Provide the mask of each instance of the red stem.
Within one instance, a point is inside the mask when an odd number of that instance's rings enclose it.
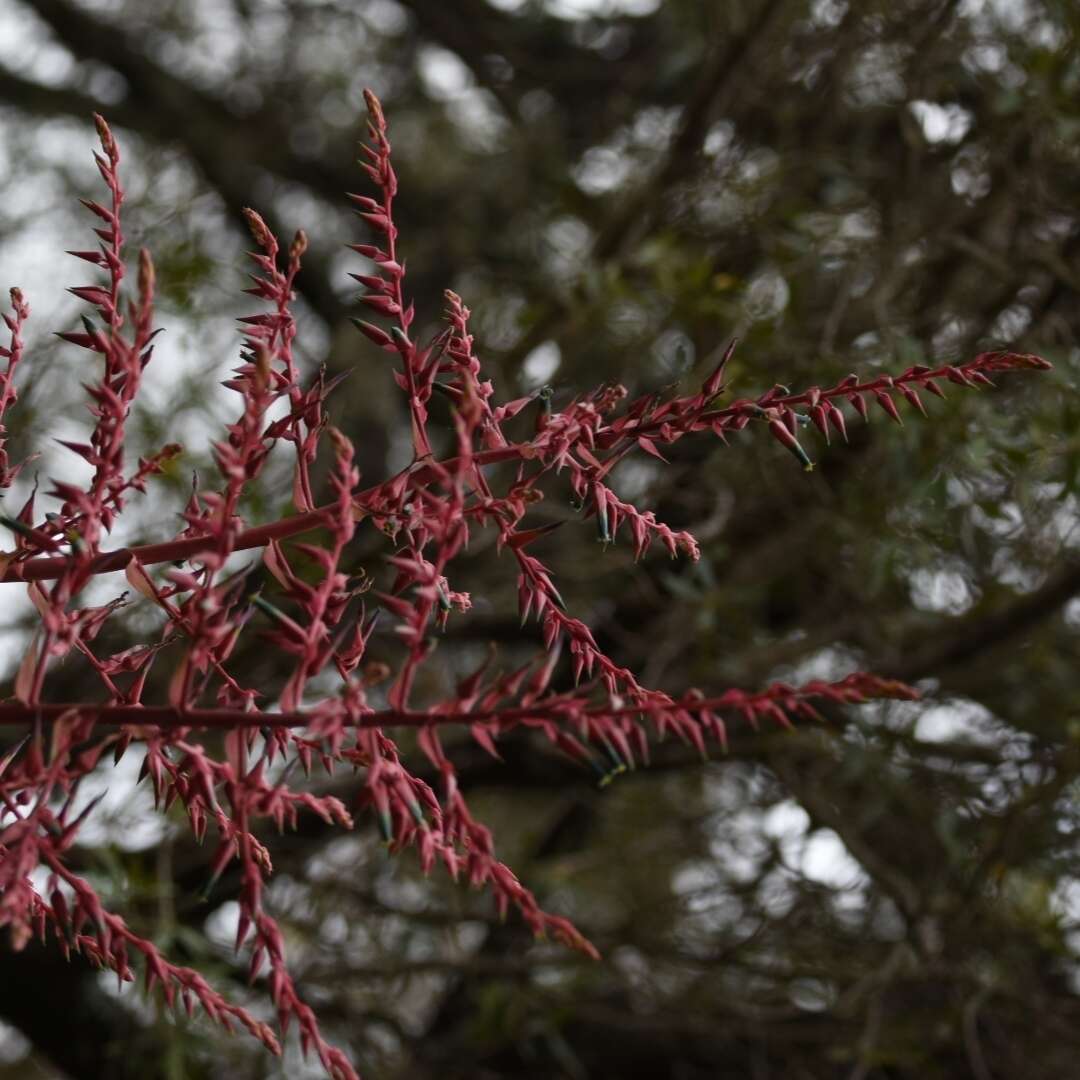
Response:
[[[92,575],[123,570],[133,556],[144,566],[169,561],[181,561],[215,547],[217,543],[213,536],[199,536],[116,550],[99,554],[90,565],[89,571]],[[312,511],[287,517],[240,533],[232,546],[232,550],[244,550],[264,546],[273,540],[282,540],[329,524],[337,509],[336,504],[327,504]],[[0,584],[13,582],[54,579],[60,576],[69,561],[69,556],[38,558],[11,564],[0,578]],[[514,459],[523,456],[522,447],[515,445],[482,452],[474,455],[474,461],[482,465]],[[356,494],[354,501],[361,507],[391,484],[393,479]],[[421,483],[435,475],[423,464],[414,470],[414,480]],[[455,458],[441,463],[444,468],[452,468]]]
[[[435,727],[444,725],[501,722],[509,724],[527,720],[598,716],[611,719],[647,715],[654,713],[739,711],[787,698],[801,700],[826,696],[824,688],[769,688],[733,701],[730,695],[667,703],[628,705],[614,709],[600,704],[569,714],[564,700],[548,704],[447,714],[388,709],[367,714],[345,725],[365,729],[391,727]],[[242,727],[295,728],[307,726],[320,719],[318,713],[241,711],[229,708],[179,709],[167,705],[141,706],[111,704],[57,703],[30,705],[9,702],[0,704],[0,727],[37,720],[55,720],[66,713],[93,714],[100,725],[127,725],[154,726],[162,729],[205,728],[232,730]],[[914,697],[917,692],[901,684],[896,685]],[[850,692],[842,683],[825,685]],[[869,696],[856,691],[864,702]]]
[[[134,555],[142,565],[187,559],[216,545],[212,537],[194,537],[102,553],[89,565],[90,575],[122,570]],[[323,526],[334,509],[332,504],[247,530],[235,538],[234,551],[264,546],[272,540],[280,540]],[[912,371],[896,377],[882,376],[869,381],[819,390],[819,400],[889,388],[907,382],[923,383],[929,379],[946,377],[951,367],[947,365],[925,371]],[[0,577],[0,583],[59,578],[70,557],[45,557],[11,564]],[[677,417],[664,417],[662,421],[643,421],[615,433],[606,428],[597,433],[596,445],[608,449],[622,438],[631,438],[653,433],[665,423],[674,423]],[[473,454],[473,463],[478,466],[527,457],[527,447],[520,443]],[[759,413],[761,408],[755,401],[743,400],[724,408],[706,411],[694,418],[700,423],[730,417],[747,412]],[[812,390],[771,399],[767,404],[773,408],[806,404],[810,401]],[[395,480],[391,479],[357,494],[354,501],[361,510]],[[414,482],[422,483],[436,475],[427,465],[414,466]],[[457,458],[441,461],[442,469],[453,471]],[[974,367],[973,361],[957,366],[963,372]]]

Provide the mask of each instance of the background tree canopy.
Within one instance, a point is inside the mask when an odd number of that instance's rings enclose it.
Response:
[[[733,729],[730,752],[704,764],[679,745],[601,790],[590,775],[528,738],[507,740],[501,765],[464,740],[453,750],[460,774],[508,860],[549,909],[570,916],[605,954],[593,964],[496,920],[488,898],[420,877],[411,858],[386,860],[371,820],[345,838],[313,820],[269,842],[278,874],[271,892],[303,990],[370,1078],[891,1078],[1068,1076],[1080,1051],[1080,695],[1075,658],[1079,628],[1080,333],[1080,8],[1067,0],[500,0],[0,0],[0,283],[23,285],[38,317],[17,439],[36,444],[83,427],[75,356],[46,335],[76,318],[55,284],[75,274],[58,251],[88,246],[74,195],[93,194],[90,111],[105,113],[125,145],[133,234],[158,257],[166,345],[151,379],[157,405],[137,417],[147,446],[179,438],[187,453],[148,498],[140,538],[157,538],[208,458],[207,419],[221,414],[220,380],[237,354],[230,317],[243,313],[243,206],[254,205],[285,235],[303,226],[313,243],[300,284],[307,362],[353,373],[336,393],[335,420],[352,438],[371,483],[406,462],[405,412],[384,357],[349,326],[359,228],[342,193],[364,186],[355,160],[367,84],[384,99],[401,179],[399,223],[421,324],[436,327],[445,286],[475,311],[479,351],[506,397],[550,383],[559,401],[608,379],[638,391],[698,383],[734,335],[733,394],[752,397],[778,381],[794,388],[1012,346],[1053,360],[1054,372],[929,402],[930,420],[849,422],[850,446],[811,442],[818,468],[808,477],[777,444],[748,429],[729,449],[706,439],[679,442],[671,468],[625,467],[614,485],[703,542],[697,565],[652,556],[635,566],[626,543],[602,551],[588,522],[559,529],[547,550],[576,612],[594,622],[606,648],[655,686],[717,690],[868,669],[917,683],[926,701],[851,709],[793,731]],[[51,949],[5,950],[0,955],[5,1076],[127,1077],[308,1076],[294,1047],[282,1064],[197,1022],[186,1025]],[[134,893],[139,927],[244,1000],[246,970],[230,953],[230,880],[201,901],[205,858],[180,831],[150,830],[136,765],[119,779],[106,769],[108,820],[86,838],[80,864],[106,897]],[[477,608],[446,635],[431,694],[498,643],[502,664],[535,649],[537,629],[517,626],[510,568],[485,546],[468,559]],[[10,680],[25,639],[21,589],[4,589],[4,676]],[[252,651],[247,677],[275,686],[272,657]],[[552,488],[538,514],[571,519],[566,492]],[[252,499],[281,506],[284,465]],[[355,563],[383,572],[361,531]],[[350,778],[312,780],[349,796]],[[42,477],[71,463],[46,456]]]

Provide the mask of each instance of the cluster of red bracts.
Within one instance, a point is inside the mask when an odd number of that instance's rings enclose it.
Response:
[[[737,402],[719,413],[719,423],[724,424],[750,416],[766,419],[771,432],[809,471],[814,465],[797,439],[800,423],[812,423],[829,443],[831,426],[847,441],[847,431],[843,413],[833,399],[846,399],[865,422],[869,420],[869,402],[876,403],[889,418],[902,426],[903,422],[894,394],[926,417],[926,409],[917,389],[922,389],[941,398],[946,397],[938,382],[941,378],[968,389],[994,385],[985,372],[1016,370],[1047,370],[1052,365],[1035,355],[999,351],[983,353],[961,365],[942,365],[936,368],[916,364],[898,376],[885,375],[862,383],[856,374],[850,374],[834,386],[826,389],[815,387],[794,395],[784,386],[775,386],[754,402]],[[797,406],[806,406],[808,413],[796,412]]]
[[[250,294],[270,307],[241,319],[241,362],[224,384],[240,397],[238,415],[212,449],[223,482],[216,491],[194,487],[184,512],[185,530],[143,562],[129,551],[103,556],[100,541],[135,492],[181,451],[172,443],[124,473],[125,425],[152,350],[154,273],[148,254],[140,255],[135,301],[124,305],[119,152],[106,124],[97,119],[103,152],[95,156],[112,201],[85,204],[101,223],[98,250],[71,253],[101,271],[105,280],[70,290],[96,312],[64,340],[100,356],[102,376],[88,387],[93,428],[86,442],[64,443],[94,469],[88,485],[53,481],[61,512],[37,519],[31,494],[16,517],[2,519],[16,539],[1,565],[10,582],[26,569],[42,570],[29,588],[41,622],[14,683],[35,732],[0,760],[0,918],[18,948],[51,925],[61,943],[130,981],[132,952],[142,956],[148,987],[226,1027],[243,1026],[276,1053],[281,1045],[272,1030],[213,990],[199,973],[174,965],[103,907],[90,885],[66,868],[64,857],[92,805],[73,811],[79,786],[107,750],[117,759],[136,742],[158,807],[182,804],[195,837],[217,836],[207,889],[235,862],[241,870],[237,948],[249,947],[251,979],[265,978],[282,1037],[293,1023],[334,1080],[356,1080],[345,1055],[328,1044],[288,973],[282,933],[262,902],[270,855],[251,830],[259,819],[294,827],[302,810],[349,829],[354,820],[342,802],[269,777],[279,756],[309,773],[314,762],[363,770],[361,798],[393,851],[413,846],[426,873],[440,863],[450,875],[491,891],[500,914],[514,908],[533,930],[594,956],[596,951],[566,919],[544,912],[529,889],[497,858],[491,831],[472,816],[439,735],[442,726],[461,725],[495,758],[502,734],[525,727],[596,771],[601,783],[647,759],[651,742],[672,735],[705,753],[710,742],[727,747],[727,721],[819,719],[814,701],[850,704],[873,698],[911,698],[910,687],[859,673],[837,682],[674,696],[646,687],[602,650],[586,623],[570,614],[548,567],[533,550],[560,522],[525,525],[545,478],[558,473],[605,548],[629,531],[638,558],[657,540],[672,555],[699,556],[696,541],[616,495],[610,473],[628,455],[642,453],[665,462],[662,448],[698,431],[724,437],[759,421],[809,469],[799,429],[846,435],[843,401],[866,418],[873,403],[899,423],[901,401],[924,412],[919,390],[942,396],[941,380],[968,387],[989,384],[988,373],[1050,366],[1027,353],[984,353],[966,364],[911,368],[902,374],[791,393],[785,386],[719,408],[733,341],[695,394],[630,401],[621,385],[603,386],[554,411],[548,389],[497,405],[476,353],[468,309],[454,292],[445,293],[447,327],[424,348],[414,344],[393,215],[397,185],[382,107],[367,91],[370,141],[363,166],[380,197],[350,196],[376,241],[351,247],[373,263],[373,272],[354,274],[372,317],[390,320],[390,329],[356,319],[360,332],[400,363],[395,378],[407,397],[415,462],[400,473],[362,493],[349,439],[328,425],[324,402],[333,385],[320,374],[305,388],[294,355],[293,284],[308,242],[301,231],[285,251],[257,212],[245,211],[256,246]],[[545,651],[513,672],[498,672],[489,658],[440,701],[419,709],[410,703],[417,678],[451,612],[467,613],[471,597],[452,587],[454,564],[474,528],[493,528],[517,567],[519,615],[540,621]],[[160,639],[99,657],[99,631],[124,600],[83,608],[75,602],[93,572],[126,567],[128,583],[164,617]],[[294,445],[293,518],[249,529],[240,505],[278,441]],[[258,712],[261,691],[238,681],[228,668],[240,636],[255,625],[287,664],[275,711]],[[41,706],[48,662],[73,652],[85,658],[106,692],[104,705]],[[389,586],[361,601],[374,581],[344,569],[358,520],[366,518],[393,542]],[[97,722],[101,708],[143,710],[148,675],[160,655],[172,659],[169,724],[124,724],[109,733]],[[4,413],[17,397],[12,377],[24,354],[25,298],[14,289],[0,381],[0,490],[19,474],[4,451]],[[388,728],[410,726],[439,778],[439,792],[409,771]],[[436,461],[427,432],[433,393],[448,400],[456,453]],[[209,699],[227,716],[223,753],[211,752],[193,733]],[[364,662],[380,611],[392,617],[399,662]],[[311,467],[329,443],[331,502],[317,506]],[[224,573],[236,550],[263,547],[262,564]],[[281,539],[318,526],[324,541],[283,546]],[[29,875],[41,865],[51,874],[44,896],[35,891]],[[385,681],[386,709],[374,710],[367,691]],[[153,577],[147,564],[178,558],[182,562]],[[48,743],[42,737],[41,709],[54,709]],[[331,692],[313,681],[328,676],[340,681]],[[283,400],[288,408],[272,422],[268,411]],[[512,462],[507,477],[487,467]]]

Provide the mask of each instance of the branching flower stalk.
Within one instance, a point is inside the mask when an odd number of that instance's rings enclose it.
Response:
[[[446,292],[446,328],[425,345],[416,343],[392,208],[397,185],[386,121],[377,98],[367,91],[370,141],[363,166],[379,196],[351,195],[374,240],[350,245],[374,270],[354,274],[374,322],[354,320],[363,335],[391,357],[410,415],[413,461],[397,474],[362,489],[351,442],[328,424],[324,403],[334,384],[320,372],[306,388],[294,354],[293,287],[307,244],[301,231],[285,252],[257,212],[245,212],[256,246],[250,293],[269,307],[243,318],[240,363],[225,384],[238,395],[237,416],[212,448],[221,484],[214,490],[192,489],[179,534],[147,545],[105,551],[105,539],[130,500],[182,450],[173,443],[129,466],[125,427],[153,351],[154,268],[148,252],[140,252],[134,298],[126,301],[119,149],[105,121],[96,117],[108,204],[84,203],[99,221],[97,249],[71,253],[100,270],[104,280],[70,290],[91,308],[80,329],[59,336],[99,358],[99,378],[87,387],[92,426],[86,443],[64,443],[94,470],[87,484],[55,479],[49,495],[59,508],[39,516],[34,493],[6,525],[14,547],[0,554],[0,583],[27,588],[41,621],[0,712],[0,724],[24,730],[0,762],[0,920],[18,949],[38,935],[131,982],[136,954],[149,990],[230,1030],[242,1026],[275,1054],[292,1024],[331,1078],[357,1077],[346,1055],[328,1042],[288,972],[285,935],[264,902],[271,857],[256,833],[263,821],[284,829],[307,812],[346,829],[368,808],[391,851],[415,848],[425,874],[440,863],[451,876],[490,890],[501,914],[514,909],[532,930],[593,956],[595,949],[564,917],[547,912],[496,854],[491,831],[471,814],[439,732],[462,727],[490,755],[512,729],[530,729],[606,781],[648,759],[650,742],[672,734],[705,754],[710,743],[725,747],[729,722],[820,720],[815,702],[854,704],[877,698],[913,698],[911,687],[861,672],[836,682],[672,693],[645,685],[601,649],[587,624],[572,614],[549,567],[529,548],[555,526],[528,522],[546,479],[559,474],[604,547],[628,533],[639,559],[657,542],[672,556],[700,557],[697,542],[620,497],[610,481],[614,466],[637,452],[665,461],[663,448],[697,432],[721,437],[758,424],[810,469],[803,429],[846,437],[845,402],[866,420],[873,404],[898,423],[904,403],[924,413],[921,390],[942,396],[941,382],[980,387],[996,372],[1047,368],[1039,357],[1011,352],[983,353],[965,364],[928,367],[794,392],[778,385],[759,397],[718,405],[734,343],[695,394],[629,401],[622,386],[601,386],[554,411],[547,391],[499,403],[475,350],[468,309],[457,294]],[[195,838],[214,836],[208,889],[236,862],[240,871],[236,951],[248,950],[250,979],[263,985],[277,1013],[276,1032],[137,934],[70,867],[67,856],[94,804],[75,810],[82,779],[135,744],[159,809],[181,805]],[[417,680],[450,617],[467,617],[472,598],[454,585],[456,561],[474,531],[491,529],[516,568],[519,617],[539,620],[545,648],[532,660],[507,674],[486,660],[441,701],[418,701]],[[96,637],[127,599],[81,607],[82,592],[94,575],[123,569],[137,599],[161,611],[162,636],[111,655],[97,650]],[[261,524],[243,520],[243,499],[279,442],[294,446],[293,513]],[[14,376],[23,364],[29,305],[14,288],[0,382],[0,490],[11,487],[24,464],[9,461],[3,417],[17,399]],[[246,684],[230,667],[241,635],[258,631],[283,660],[283,682],[273,694]],[[346,570],[358,528],[374,528],[385,538],[392,579],[381,592]],[[363,779],[355,807],[288,780],[292,765],[353,768]],[[70,653],[81,656],[100,687],[96,700],[57,702],[48,693],[49,665]],[[409,769],[393,730],[410,730],[440,779],[438,792]],[[379,615],[401,644],[397,668],[364,661]],[[439,459],[428,407],[436,393],[450,402],[453,453]],[[320,453],[329,454],[328,501],[318,504],[314,468]],[[510,437],[508,424],[524,412],[534,417],[529,438]],[[165,693],[150,701],[151,671],[169,663]],[[260,551],[262,564],[229,571],[232,555]],[[371,704],[372,686],[385,684],[385,707]],[[284,541],[318,530],[319,543]],[[41,868],[48,880],[40,891],[31,876]]]

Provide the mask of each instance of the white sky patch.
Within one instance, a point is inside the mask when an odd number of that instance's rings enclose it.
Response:
[[[973,122],[973,116],[970,111],[955,103],[940,104],[923,100],[917,100],[910,103],[909,108],[919,123],[926,140],[931,143],[944,142],[950,144],[958,143],[969,131]]]
[[[945,569],[920,569],[913,572],[910,579],[912,603],[921,610],[939,612],[955,615],[962,614],[970,609],[975,601],[975,596],[965,577],[957,571]]]
[[[803,807],[791,798],[774,805],[765,813],[762,823],[762,830],[766,836],[778,842],[782,858],[788,866],[795,866],[799,863],[808,830],[810,826],[810,817]]]
[[[1074,494],[1068,493],[1054,509],[1051,515],[1049,526],[1045,531],[1048,535],[1048,540],[1055,541],[1062,546],[1076,547],[1080,540],[1080,504]]]
[[[627,346],[638,343],[641,338],[656,331],[658,318],[663,313],[642,303],[636,303],[628,299],[622,299],[612,304],[609,310],[607,321],[610,332],[617,343]]]
[[[871,44],[860,53],[853,66],[850,79],[850,95],[859,106],[878,106],[898,103],[904,99],[907,89],[902,76],[904,62],[904,47],[897,44]]]
[[[447,111],[451,119],[460,130],[467,145],[476,151],[489,153],[495,150],[504,136],[509,130],[509,123],[502,114],[495,99],[488,91],[474,88],[448,104]]]
[[[623,499],[634,500],[646,499],[654,488],[661,471],[660,463],[643,455],[641,457],[624,460],[614,470],[614,488]]]
[[[973,505],[973,492],[965,485],[955,482],[953,477],[947,483],[951,485],[949,493],[950,505],[968,505],[972,521],[981,529],[1001,540],[1016,539],[1021,535],[1025,525],[1024,513],[1019,504],[1011,500],[1001,502],[997,505],[995,515],[991,516],[978,505]]]
[[[581,265],[591,243],[592,233],[586,224],[576,217],[564,216],[553,221],[544,231],[545,249],[543,255],[544,261],[554,276],[560,279],[576,276],[575,272]]]
[[[675,135],[683,110],[674,107],[664,108],[657,106],[649,106],[636,113],[629,132],[634,146],[644,149],[663,149]]]
[[[782,910],[790,901],[790,876],[796,873],[838,891],[837,903],[859,901],[854,894],[866,884],[867,876],[835,832],[827,828],[814,828],[811,817],[798,801],[790,797],[777,802],[763,811],[747,808],[726,812],[727,808],[751,796],[743,785],[724,782],[717,778],[709,784],[710,802],[722,811],[709,844],[710,856],[724,869],[721,877],[731,881],[749,883],[758,876],[772,845],[778,846],[783,865],[763,883],[766,894],[759,898],[771,908]],[[700,872],[701,863],[691,862],[683,868],[688,871],[678,882],[685,889],[696,883],[707,885],[708,875]]]
[[[1067,604],[1064,610],[1064,616],[1066,623],[1071,629],[1080,630],[1080,597],[1073,597]]]
[[[74,260],[62,254],[65,248],[74,246],[62,220],[49,222],[49,211],[55,208],[60,193],[56,190],[49,199],[49,181],[35,179],[36,191],[31,191],[31,185],[16,183],[7,187],[11,199],[4,211],[25,224],[5,239],[0,260],[0,283],[3,309],[8,309],[7,292],[11,286],[19,285],[31,307],[31,318],[26,335],[28,346],[25,362],[28,366],[33,360],[30,350],[36,332],[47,325],[61,325],[65,329],[76,329],[77,320],[70,326],[56,316],[73,301],[62,292],[65,284],[88,284],[94,272],[85,264],[88,272],[80,271],[74,264]]]
[[[1026,21],[1032,16],[1032,4],[1027,0],[965,0],[960,9],[961,16],[992,15],[1005,29],[1015,32],[1023,28]]]
[[[854,656],[842,649],[832,646],[827,646],[813,652],[802,658],[795,664],[782,670],[782,677],[787,681],[799,684],[818,679],[828,681],[836,681],[859,668]]]
[[[726,120],[721,120],[712,125],[709,129],[703,144],[703,152],[706,157],[713,158],[724,154],[734,142],[735,130],[734,124]]]
[[[215,909],[206,920],[205,927],[207,937],[214,943],[224,948],[231,950],[235,942],[236,934],[239,924],[240,908],[236,901],[230,900],[225,902]]]
[[[758,884],[756,892],[758,902],[768,917],[776,920],[784,918],[792,909],[796,901],[796,891],[793,887],[790,875],[780,869],[765,875]]]
[[[709,844],[710,855],[723,864],[727,878],[744,884],[756,880],[763,861],[769,850],[762,841],[761,814],[754,810],[743,810],[729,815],[716,831]]]
[[[759,147],[747,152],[739,162],[736,171],[736,181],[740,184],[750,187],[754,187],[776,173],[779,167],[780,159],[778,154],[769,147]]]
[[[453,52],[433,46],[426,46],[418,53],[418,72],[430,97],[446,103],[448,115],[473,147],[483,151],[493,150],[507,129],[507,123],[491,95],[477,86],[472,72]]]
[[[1018,561],[1014,553],[1006,549],[999,549],[992,557],[989,569],[997,580],[1020,593],[1031,592],[1046,581],[1045,571],[1039,567],[1026,565]]]
[[[775,269],[768,269],[754,276],[747,287],[743,299],[743,307],[750,320],[761,321],[774,318],[785,309],[790,298],[790,288],[784,278]]]
[[[693,367],[695,356],[694,341],[684,332],[676,328],[670,328],[659,335],[650,346],[650,352],[656,366],[667,375],[683,376]]]
[[[581,161],[572,171],[573,177],[579,188],[589,195],[601,195],[621,187],[630,175],[634,164],[626,154],[610,147],[591,147],[585,153]]]
[[[991,190],[992,184],[990,173],[987,167],[987,156],[985,150],[977,145],[970,145],[963,148],[958,152],[955,165],[950,174],[950,185],[955,193],[970,199],[984,198]]]
[[[408,25],[408,16],[400,4],[387,0],[367,0],[360,14],[369,25],[380,34],[395,35],[404,32]]]
[[[1074,992],[1080,991],[1080,970],[1075,963],[1080,955],[1080,891],[1080,880],[1075,877],[1064,877],[1057,882],[1049,898],[1049,907],[1067,927],[1066,940],[1072,951],[1073,963],[1069,972],[1069,977]],[[1042,881],[1032,883],[1035,889],[1041,887]]]
[[[826,828],[811,829],[811,818],[804,808],[793,799],[787,799],[771,807],[762,818],[762,832],[778,844],[784,863],[810,880],[837,890],[849,890],[862,886],[868,880],[859,863],[852,857],[841,839],[833,830]]]
[[[823,980],[812,978],[800,978],[793,982],[789,991],[791,999],[798,1008],[812,1012],[819,1012],[828,1009],[835,1001],[837,996],[833,988]]]
[[[668,145],[677,126],[681,110],[651,107],[640,110],[635,116],[632,123],[621,128],[605,144],[588,148],[572,171],[572,175],[579,188],[587,194],[595,196],[604,195],[624,186],[636,170],[640,171]]]
[[[28,617],[35,609],[28,596],[26,588],[9,583],[0,593],[0,601],[5,619],[0,627],[0,678],[7,679],[13,676],[18,665],[21,662],[29,642],[26,632],[19,628],[19,623]]]
[[[190,17],[196,32],[189,43],[173,37],[161,36],[156,50],[163,65],[204,85],[214,85],[220,81],[221,74],[234,68],[248,45],[240,23],[231,5],[221,3],[217,0],[187,0],[195,9]]]
[[[620,16],[635,16],[640,17],[654,14],[659,8],[662,0],[547,0],[544,6],[547,11],[554,16],[568,20],[582,20],[590,18],[614,18]],[[503,0],[494,6],[501,6],[509,1]]]
[[[1009,55],[1004,45],[997,43],[980,43],[969,48],[964,55],[965,65],[992,73],[999,73],[1005,66]]]
[[[696,861],[684,865],[675,870],[672,876],[671,887],[676,894],[684,896],[712,889],[718,886],[716,869],[715,865],[704,861]]]
[[[17,1029],[0,1021],[0,1065],[11,1065],[25,1057],[30,1052],[30,1043]]]
[[[726,188],[714,188],[706,189],[692,205],[693,215],[701,225],[711,228],[726,228],[739,221],[745,213],[745,203],[737,194]]]
[[[833,27],[839,25],[848,9],[848,4],[842,0],[814,0],[811,9],[811,17],[817,25]]]
[[[558,369],[561,363],[561,350],[557,343],[549,340],[542,343],[532,350],[525,358],[522,365],[522,383],[527,388],[539,387],[548,382]]]
[[[69,52],[54,42],[39,20],[26,5],[14,3],[10,0],[0,0],[0,26],[4,30],[0,37],[0,63],[19,74],[52,87],[64,85],[70,78],[75,68],[75,61]]]
[[[995,732],[992,713],[974,702],[957,701],[930,707],[921,713],[916,723],[914,734],[919,741],[930,743],[963,740],[986,744],[997,744],[1000,740]]]
[[[1052,893],[1050,903],[1057,914],[1075,926],[1080,927],[1080,878],[1067,876],[1059,880]]]
[[[826,827],[814,832],[808,839],[803,850],[800,868],[807,878],[832,888],[846,890],[858,887],[867,882],[867,877],[859,864],[850,854],[837,833]]]
[[[426,46],[419,50],[417,61],[417,68],[426,90],[433,97],[439,100],[448,101],[458,98],[474,86],[475,82],[469,69],[459,57],[447,50],[433,46]]]
[[[145,755],[134,745],[114,767],[110,757],[103,759],[109,765],[86,777],[82,783],[71,815],[72,819],[97,796],[102,795],[101,801],[91,812],[79,830],[79,842],[92,846],[112,844],[126,851],[139,851],[158,844],[166,834],[168,823],[164,815],[154,811],[152,788],[147,780],[138,785],[138,776]]]

